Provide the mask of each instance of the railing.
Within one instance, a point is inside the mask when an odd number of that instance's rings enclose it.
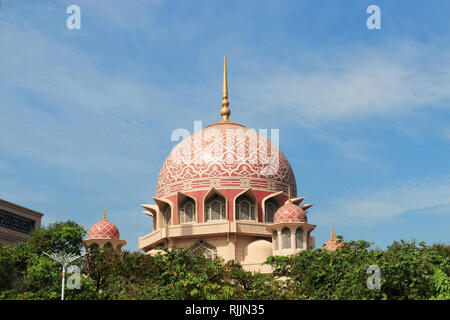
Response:
[[[267,223],[261,223],[249,221],[210,221],[212,222],[199,223],[195,223],[167,226],[153,232],[143,237],[139,237],[139,248],[143,249],[146,247],[152,246],[165,238],[171,238],[186,237],[208,235],[214,235],[232,233],[236,233],[260,236],[269,236],[272,234],[266,230]]]

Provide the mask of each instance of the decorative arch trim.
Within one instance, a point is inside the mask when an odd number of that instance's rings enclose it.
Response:
[[[270,199],[274,200],[277,204],[278,209],[279,208],[283,205],[282,201],[284,196],[284,192],[283,191],[279,191],[271,194],[262,199],[262,216],[263,222],[266,222],[266,201],[270,200]]]
[[[181,215],[180,217],[181,209],[181,204],[185,202],[188,199],[194,200],[193,201],[195,205],[194,208],[194,215],[192,223],[198,222],[198,204],[197,200],[193,197],[186,194],[182,192],[177,192],[177,203],[178,213],[177,211],[178,219],[178,224],[182,224],[181,221]]]
[[[236,204],[237,199],[241,196],[246,195],[253,200],[254,207],[255,213],[255,220],[253,221],[257,221],[258,219],[258,205],[257,198],[252,189],[250,188],[248,188],[243,191],[235,196],[233,200],[233,217],[234,221],[238,221],[237,218],[236,214],[237,212],[237,202]]]
[[[205,195],[203,199],[203,215],[204,213],[203,221],[207,222],[206,215],[205,217],[207,205],[207,201],[215,195],[219,195],[220,196],[224,199],[225,203],[225,220],[229,220],[229,206],[227,197],[222,193],[215,188],[211,188]]]
[[[189,249],[191,252],[195,252],[199,250],[208,258],[210,258],[215,259],[217,256],[217,248],[214,246],[202,240],[200,240]]]

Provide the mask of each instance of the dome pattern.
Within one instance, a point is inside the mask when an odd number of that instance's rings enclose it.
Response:
[[[215,188],[231,189],[248,188],[273,192],[280,191],[287,191],[290,185],[292,195],[296,196],[296,183],[293,171],[287,159],[277,146],[261,134],[230,121],[223,123],[217,123],[197,132],[181,141],[171,152],[165,161],[160,172],[157,184],[157,197],[165,197],[175,194],[179,191],[185,192]]]
[[[286,202],[282,207],[277,210],[274,216],[274,224],[281,223],[307,223],[307,217],[305,212],[301,207],[290,202]]]
[[[112,223],[105,219],[103,219],[92,226],[88,234],[88,239],[120,239],[120,236],[118,228]]]
[[[335,237],[331,237],[323,246],[323,250],[324,249],[332,251],[336,251],[336,250],[341,248],[344,246],[343,242],[339,242],[338,244],[339,239]]]

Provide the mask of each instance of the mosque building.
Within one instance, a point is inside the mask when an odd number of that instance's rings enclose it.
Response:
[[[245,270],[266,272],[270,271],[267,266],[260,266],[270,255],[286,255],[315,248],[315,239],[311,234],[316,226],[307,222],[307,211],[313,204],[302,204],[304,197],[297,197],[297,187],[294,173],[286,157],[275,144],[262,134],[230,120],[230,111],[228,97],[226,63],[224,57],[223,90],[223,99],[220,114],[223,119],[186,138],[174,147],[162,166],[157,183],[156,193],[151,204],[142,204],[143,213],[153,218],[153,231],[139,238],[139,248],[150,255],[160,247],[169,248],[183,247],[195,251],[199,250],[208,257],[221,257],[227,260],[233,259],[241,263]]]

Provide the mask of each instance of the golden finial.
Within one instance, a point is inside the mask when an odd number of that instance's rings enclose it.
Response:
[[[222,108],[220,112],[220,113],[222,117],[222,121],[229,121],[229,117],[231,113],[230,109],[228,108],[229,104],[228,98],[227,81],[226,61],[226,57],[224,55],[224,63],[223,82],[223,95]]]
[[[106,204],[104,207],[104,214],[103,219],[106,220]]]
[[[291,187],[292,186],[288,185],[288,201],[291,202]]]
[[[330,238],[333,238],[333,226],[334,225],[330,224]]]
[[[335,226],[333,226],[333,238],[336,238],[335,231]]]

